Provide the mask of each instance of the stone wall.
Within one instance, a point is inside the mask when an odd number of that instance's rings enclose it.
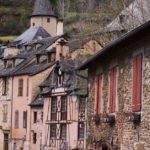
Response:
[[[92,65],[89,69],[89,85],[90,91],[89,89],[88,108],[88,129],[87,133],[88,137],[87,141],[89,146],[87,147],[98,147],[102,144],[107,144],[110,149],[132,150],[136,149],[137,150],[146,150],[150,149],[150,122],[148,121],[150,118],[150,86],[150,58],[149,60],[150,47],[148,44],[148,38],[143,41],[138,41],[132,44],[124,46],[118,49],[118,48],[108,54],[104,56]],[[115,125],[111,126],[107,123],[102,122],[97,126],[92,120],[92,116],[96,113],[95,108],[95,84],[93,84],[95,81],[95,76],[102,73],[103,77],[102,94],[102,104],[103,104],[101,113],[101,117],[109,115],[108,108],[109,110],[109,71],[113,66],[117,66],[117,75],[118,73],[117,82],[117,105],[116,112],[112,115],[115,115],[116,120]],[[132,77],[133,67],[132,62],[133,58],[136,54],[142,52],[143,52],[143,65],[142,98],[141,97],[142,104],[141,117],[141,121],[140,125],[136,126],[131,122],[127,121],[132,112]]]

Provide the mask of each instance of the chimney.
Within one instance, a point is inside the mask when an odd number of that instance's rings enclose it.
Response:
[[[61,39],[56,46],[56,60],[59,60],[64,57],[66,53],[66,49],[64,49],[65,46],[67,42],[63,39]]]
[[[63,20],[61,20],[59,19],[57,23],[57,35],[59,35],[63,34]]]

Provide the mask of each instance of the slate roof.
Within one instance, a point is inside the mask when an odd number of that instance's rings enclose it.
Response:
[[[75,40],[70,40],[69,43],[68,41],[69,49],[71,52],[76,50],[82,47],[80,46],[82,45],[80,40],[78,39],[73,39]]]
[[[44,98],[38,96],[35,100],[33,100],[30,104],[31,107],[42,107],[44,103]]]
[[[107,30],[111,32],[112,31],[118,31],[125,30],[129,31],[135,28],[136,27],[137,27],[146,22],[149,20],[150,20],[150,0],[134,0],[134,2],[133,2],[127,7],[122,11],[121,12],[111,23],[107,25]]]
[[[56,42],[59,38],[66,37],[66,34],[62,34],[64,35],[60,35],[53,37],[49,37],[41,39],[39,39],[35,41],[34,40],[29,43],[30,45],[34,44],[34,42],[38,43],[42,43],[42,45],[39,50],[36,50],[32,48],[29,50],[21,50],[19,54],[15,56],[9,56],[3,59],[10,59],[15,58],[20,59],[24,59],[24,61],[19,64],[14,68],[8,68],[4,69],[2,65],[1,69],[2,68],[0,72],[0,77],[10,76],[19,75],[27,74],[29,75],[33,75],[42,71],[46,69],[52,65],[54,64],[48,63],[46,61],[37,65],[36,66],[36,61],[34,60],[34,62],[28,66],[27,65],[30,61],[34,59],[35,59],[36,55],[37,53],[41,54],[50,52],[54,52],[57,50],[54,48],[52,48],[48,50],[46,50],[49,46]]]
[[[31,27],[28,29],[14,40],[12,43],[12,45],[22,45],[26,43],[29,43],[34,40],[38,40],[42,38],[45,38],[50,36],[48,32],[44,29],[41,27]]]
[[[64,60],[66,59],[59,61],[59,65],[57,62],[56,64],[52,71],[49,75],[48,77],[40,86],[47,89],[47,92],[49,92],[54,88],[57,88],[57,80],[58,76],[57,72],[59,68],[62,72],[64,77],[63,80],[63,86],[66,87],[66,92],[67,90],[69,94],[74,91],[79,95],[87,95],[87,78],[86,80],[87,75],[87,71],[81,71],[79,74],[81,75],[77,75],[76,72],[75,67],[76,69],[76,64],[74,60]],[[40,93],[43,94],[45,94],[45,90],[44,93]],[[48,90],[49,88],[49,91]]]
[[[32,16],[56,16],[53,10],[52,5],[51,5],[49,0],[36,0],[35,3],[34,8],[34,12],[33,10]]]
[[[137,41],[143,39],[141,38],[146,37],[150,35],[150,21],[149,21],[144,24],[125,34],[118,39],[112,42],[107,45],[102,49],[92,56],[90,57],[76,69],[78,70],[82,70],[87,68],[91,65],[96,61],[100,60],[105,56],[107,55],[105,54],[109,54],[110,51],[114,51],[121,48],[119,47],[123,47],[126,43],[127,46],[127,44],[131,44],[131,43],[133,44],[134,42],[137,43]]]
[[[31,76],[41,72],[44,71],[44,70],[50,68],[48,67],[52,67],[55,63],[56,62],[48,63],[47,64],[47,60],[44,61],[38,64],[36,64],[36,59],[32,64],[26,67],[23,67],[14,73],[13,75],[17,76],[20,75],[31,75]]]

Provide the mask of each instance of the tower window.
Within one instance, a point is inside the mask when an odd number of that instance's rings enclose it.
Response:
[[[35,26],[35,23],[31,24],[34,26]]]
[[[50,18],[47,18],[47,22],[49,23],[50,22]]]

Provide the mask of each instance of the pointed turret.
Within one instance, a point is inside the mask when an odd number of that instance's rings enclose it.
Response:
[[[35,3],[33,12],[31,18],[31,25],[29,26],[34,27],[43,27],[51,36],[55,36],[59,34],[62,34],[63,32],[63,22],[59,20],[58,16],[56,15],[54,10],[49,0],[36,0]]]
[[[53,16],[57,17],[53,10],[52,5],[51,5],[49,0],[36,0],[35,2],[34,9],[32,15],[33,16]]]

